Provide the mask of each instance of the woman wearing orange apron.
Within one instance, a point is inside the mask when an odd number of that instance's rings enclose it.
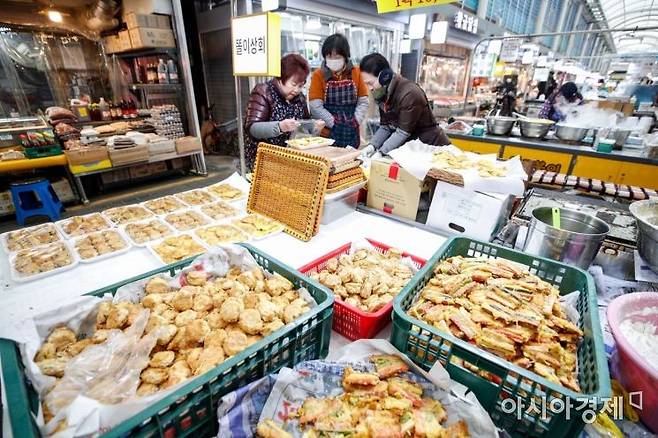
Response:
[[[359,67],[353,66],[350,60],[350,50],[348,40],[341,34],[334,34],[327,38],[322,47],[322,53],[324,60],[321,67],[313,73],[309,92],[310,110],[313,118],[323,120],[326,126],[322,134],[335,140],[334,146],[352,146],[356,148],[360,146],[359,126],[363,121],[368,109],[368,92],[362,79]]]

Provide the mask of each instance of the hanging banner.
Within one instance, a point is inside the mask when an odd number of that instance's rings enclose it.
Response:
[[[512,63],[517,61],[519,57],[520,50],[522,43],[522,39],[507,39],[502,41],[502,46],[499,58],[500,61]]]
[[[429,7],[442,4],[447,4],[453,2],[450,0],[377,0],[377,7],[378,13],[385,13],[425,7]]]
[[[233,71],[233,76],[280,76],[281,44],[281,33],[280,16],[275,13],[268,12],[232,18],[231,24]]]

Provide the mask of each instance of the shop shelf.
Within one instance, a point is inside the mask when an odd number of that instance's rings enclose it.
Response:
[[[368,339],[373,337],[383,329],[391,320],[391,314],[393,305],[392,301],[376,312],[367,312],[345,303],[341,300],[336,300],[334,304],[333,329],[350,340],[364,339]],[[353,243],[348,243],[325,255],[299,268],[300,273],[307,275],[311,273],[321,271],[325,266],[327,261],[332,258],[337,258],[344,254],[349,254]],[[366,239],[376,250],[384,254],[392,247],[370,239]],[[425,264],[425,260],[407,253],[403,251],[403,257],[410,257],[419,270]]]
[[[588,409],[598,412],[611,394],[610,380],[599,318],[595,287],[592,277],[583,270],[550,260],[516,251],[497,245],[454,236],[441,247],[394,300],[393,327],[390,342],[426,371],[438,360],[454,380],[467,386],[477,397],[496,425],[507,430],[512,436],[565,437],[578,436],[585,424],[582,413]],[[549,381],[530,371],[522,368],[410,316],[406,313],[434,274],[434,267],[444,259],[459,255],[467,257],[501,258],[525,265],[534,274],[558,288],[562,295],[578,290],[577,309],[580,315],[579,326],[584,334],[577,351],[578,363],[578,381],[582,391],[578,393]],[[510,406],[522,407],[521,411],[509,412]],[[561,412],[551,412],[550,406],[557,408],[562,407]],[[542,400],[546,409],[542,410]]]
[[[301,275],[295,270],[249,245],[244,245],[260,266],[267,271],[280,274],[292,282],[296,288],[306,288],[318,304],[285,330],[273,333],[204,374],[191,380],[179,389],[101,435],[102,438],[135,437],[158,437],[215,436],[217,428],[217,405],[222,396],[266,375],[277,372],[281,367],[291,367],[300,362],[326,357],[329,346],[333,308],[333,294],[316,282]],[[28,438],[42,436],[34,420],[39,407],[38,397],[26,376],[17,345],[12,341],[0,338],[0,358],[7,399],[10,427],[14,437]],[[174,274],[193,262],[192,258],[120,282],[88,294],[98,296],[108,293],[114,294],[122,286],[161,273]]]

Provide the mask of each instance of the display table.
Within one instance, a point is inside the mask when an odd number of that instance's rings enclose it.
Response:
[[[658,167],[658,160],[645,157],[639,149],[625,149],[608,153],[598,152],[588,145],[580,144],[574,145],[565,143],[558,140],[535,140],[512,136],[503,136],[485,135],[481,137],[458,133],[446,132],[453,144],[463,150],[481,153],[493,153],[504,159],[519,155],[524,159],[534,160],[536,169],[600,180],[613,183],[654,189],[658,189],[658,179],[654,176]]]
[[[6,337],[13,326],[34,315],[56,308],[66,301],[70,301],[84,294],[132,277],[158,268],[162,266],[146,248],[133,247],[129,252],[93,263],[81,263],[71,269],[52,276],[25,283],[16,283],[9,277],[9,262],[5,256],[1,262],[0,277],[2,281],[0,292],[0,306],[3,310],[3,317],[0,321],[0,337]],[[320,233],[308,242],[301,241],[287,234],[283,233],[251,243],[268,254],[295,268],[299,267],[349,242],[366,237],[397,247],[422,258],[429,258],[444,242],[446,238],[407,225],[377,216],[355,212],[331,224],[320,228]]]
[[[17,171],[60,166],[67,166],[68,162],[65,154],[57,155],[48,157],[31,159],[25,159],[4,161],[0,161],[0,173],[4,173]]]

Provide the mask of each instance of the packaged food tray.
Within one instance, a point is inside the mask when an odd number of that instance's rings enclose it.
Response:
[[[103,434],[102,438],[134,437],[217,436],[217,404],[222,396],[266,375],[277,372],[281,367],[292,367],[299,362],[326,357],[330,342],[333,295],[327,289],[316,282],[301,275],[295,270],[249,245],[244,245],[263,269],[283,276],[292,282],[296,288],[306,288],[318,304],[294,322],[285,330],[275,332],[222,363],[212,370],[187,382],[184,386]],[[38,396],[25,375],[17,344],[10,340],[0,339],[0,358],[7,399],[9,425],[14,437],[29,438],[41,436],[34,418],[39,410]],[[192,262],[192,258],[137,276],[87,294],[101,296],[107,293],[115,294],[120,287],[161,273],[174,275]]]
[[[372,338],[386,326],[391,320],[390,316],[393,306],[392,301],[376,312],[367,312],[346,303],[341,300],[336,300],[334,306],[333,329],[350,340],[365,339]],[[349,254],[353,243],[348,243],[333,251],[299,268],[299,271],[304,274],[308,274],[321,271],[325,267],[328,260],[339,257],[344,254]],[[370,239],[366,239],[376,250],[383,254],[387,253],[392,247]],[[403,251],[403,257],[410,257],[419,270],[425,264],[425,260],[407,253]]]
[[[582,270],[565,264],[515,251],[501,246],[460,237],[454,237],[447,241],[414,277],[394,300],[393,325],[390,342],[426,371],[438,360],[449,373],[451,378],[463,384],[473,391],[496,425],[505,429],[513,436],[565,437],[578,436],[585,424],[583,418],[586,409],[601,410],[606,397],[611,397],[610,379],[599,320],[595,286],[591,276]],[[578,393],[549,381],[533,372],[517,366],[495,355],[409,316],[406,312],[432,277],[437,263],[451,256],[501,258],[526,265],[530,272],[558,288],[562,295],[580,290],[576,306],[580,316],[578,324],[584,335],[577,352],[578,362],[578,381],[582,391]],[[468,363],[469,370],[455,362]],[[546,409],[542,413],[542,401]],[[552,413],[550,406],[556,407]]]

